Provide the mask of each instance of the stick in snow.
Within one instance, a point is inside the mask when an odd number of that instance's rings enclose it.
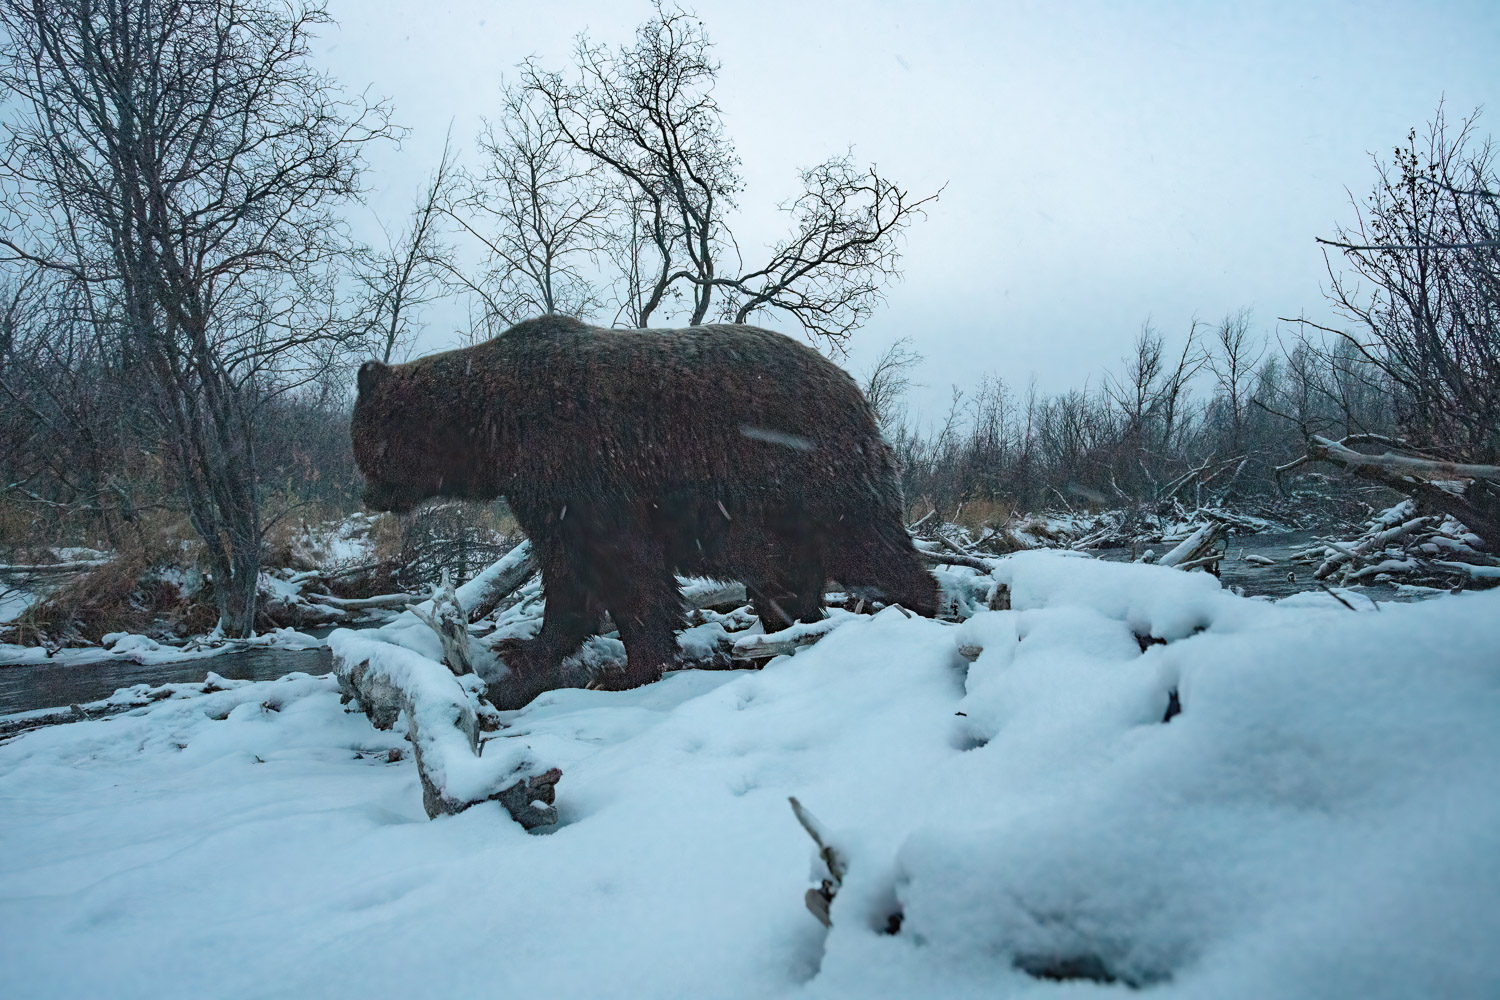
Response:
[[[790,805],[798,821],[818,847],[818,855],[824,864],[826,877],[821,878],[819,886],[808,889],[805,895],[805,903],[810,912],[826,927],[831,927],[830,909],[831,903],[840,888],[848,867],[847,859],[830,842],[820,822],[794,796],[789,798]]]

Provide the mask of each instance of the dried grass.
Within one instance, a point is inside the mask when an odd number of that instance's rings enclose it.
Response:
[[[124,631],[162,637],[171,634],[193,634],[211,630],[219,617],[210,593],[187,594],[182,587],[162,575],[162,570],[195,563],[201,547],[184,516],[172,514],[155,514],[143,519],[127,541],[108,563],[76,576],[26,610],[11,626],[9,640],[26,645],[62,646],[99,643],[105,634]]]
[[[1003,500],[982,498],[963,502],[955,512],[951,521],[976,534],[982,532],[986,527],[998,530],[1008,522],[1012,513],[1012,506]]]

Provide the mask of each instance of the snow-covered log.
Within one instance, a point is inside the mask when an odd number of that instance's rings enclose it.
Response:
[[[732,648],[732,660],[760,660],[793,653],[796,649],[813,644],[849,619],[848,615],[841,614],[813,623],[799,623],[776,632],[746,636],[736,639]]]
[[[489,615],[503,601],[541,570],[529,540],[523,540],[497,561],[470,581],[457,588],[456,594],[459,605],[463,608],[470,622]]]
[[[481,743],[476,707],[483,684],[476,676],[456,677],[447,667],[413,650],[354,631],[339,629],[329,637],[340,687],[346,699],[356,702],[377,729],[390,729],[404,714],[423,792],[423,803],[429,817],[458,813],[479,802],[498,801],[522,826],[528,829],[556,822],[555,787],[562,773],[536,761],[528,745],[516,738],[497,738]]]
[[[32,564],[0,564],[0,574],[29,575],[43,575],[55,573],[75,573],[98,568],[109,564],[113,560],[106,558],[102,559],[76,560],[52,563]]]
[[[1158,565],[1187,569],[1208,565],[1222,558],[1222,554],[1213,551],[1218,542],[1227,535],[1228,525],[1220,521],[1212,521],[1199,528],[1158,560]]]
[[[745,586],[741,583],[721,583],[716,581],[696,579],[683,584],[682,591],[683,600],[690,609],[701,609],[712,608],[729,605],[739,606],[745,604],[748,598]]]
[[[988,573],[997,564],[995,559],[970,554],[963,551],[944,537],[941,542],[934,542],[923,539],[912,539],[921,558],[928,563],[966,566]]]
[[[1403,543],[1405,539],[1417,537],[1420,530],[1432,526],[1437,519],[1430,516],[1408,517],[1415,509],[1412,501],[1406,501],[1380,514],[1371,524],[1365,535],[1352,544],[1328,543],[1328,550],[1323,562],[1314,573],[1315,579],[1325,579],[1347,564],[1362,562],[1368,555],[1381,553],[1391,546]]]
[[[329,605],[343,611],[356,611],[386,608],[402,608],[419,599],[416,595],[400,593],[376,595],[364,598],[343,598],[332,595],[321,594],[309,595],[310,599],[320,604]],[[296,582],[295,578],[288,582]]]
[[[1449,515],[1416,515],[1417,500],[1407,499],[1373,517],[1359,536],[1347,539],[1325,539],[1320,546],[1293,555],[1293,561],[1318,562],[1313,578],[1320,580],[1336,579],[1344,584],[1396,581],[1432,585],[1484,588],[1500,584],[1500,557],[1485,549],[1485,541]]]

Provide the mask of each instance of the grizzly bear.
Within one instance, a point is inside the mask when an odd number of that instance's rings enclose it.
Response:
[[[504,497],[533,545],[542,569],[545,604],[541,633],[505,653],[506,663],[532,694],[556,685],[562,660],[579,650],[608,610],[626,650],[627,668],[607,685],[630,688],[656,680],[673,661],[685,613],[675,574],[741,580],[768,629],[823,617],[824,589],[830,579],[848,589],[931,616],[938,600],[935,579],[926,572],[903,525],[903,502],[891,451],[882,440],[871,408],[848,374],[808,346],[771,331],[744,325],[708,325],[682,329],[611,330],[558,315],[523,322],[488,342],[393,366],[369,361],[361,367],[351,429],[355,459],[367,482],[366,506],[401,513],[434,496],[488,500]]]

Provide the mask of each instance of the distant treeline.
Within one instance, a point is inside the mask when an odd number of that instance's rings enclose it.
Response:
[[[1392,387],[1375,365],[1346,343],[1325,347],[1298,334],[1289,346],[1254,331],[1249,314],[1242,311],[1211,327],[1194,325],[1179,348],[1170,351],[1161,333],[1144,327],[1120,367],[1105,372],[1098,385],[1050,395],[991,376],[966,393],[955,389],[949,409],[936,427],[918,428],[896,398],[878,384],[896,377],[890,358],[910,363],[912,356],[898,345],[866,379],[867,392],[883,403],[882,419],[901,460],[905,492],[910,502],[949,512],[965,501],[990,500],[1027,511],[1058,507],[1110,507],[1177,501],[1189,507],[1277,490],[1273,469],[1302,455],[1308,430],[1340,437],[1355,432],[1393,433],[1396,421]]]

